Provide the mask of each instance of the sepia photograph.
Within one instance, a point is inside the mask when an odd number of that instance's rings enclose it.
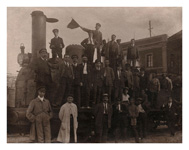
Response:
[[[7,126],[7,143],[126,143],[182,143],[182,121],[182,51],[182,7],[7,7]]]

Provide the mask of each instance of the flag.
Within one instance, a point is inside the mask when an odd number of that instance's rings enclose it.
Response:
[[[67,26],[67,28],[74,29],[79,27],[79,25],[73,18],[71,21]]]

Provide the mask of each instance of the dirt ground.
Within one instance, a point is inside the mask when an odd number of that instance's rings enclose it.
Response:
[[[140,143],[182,143],[182,131],[178,131],[176,132],[174,137],[170,136],[170,134],[166,126],[159,126],[156,130],[148,134],[148,136],[144,139],[140,139]],[[15,134],[8,134],[7,137],[7,143],[30,143],[31,141],[29,139],[29,134],[25,135]],[[121,140],[117,143],[135,143],[135,142],[134,138],[130,138],[125,141],[121,141]],[[109,140],[108,143],[115,143],[115,141]],[[53,138],[52,143],[56,143],[56,139],[54,139]]]

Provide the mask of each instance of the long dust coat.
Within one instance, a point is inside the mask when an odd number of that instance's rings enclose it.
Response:
[[[78,126],[77,117],[78,116],[77,107],[74,103],[65,103],[61,108],[59,114],[59,119],[61,120],[61,124],[59,132],[57,139],[57,141],[64,143],[69,143],[70,141],[70,114],[74,115],[73,116],[73,118],[74,126],[73,124],[74,130],[74,139],[76,143],[77,141],[77,130]]]

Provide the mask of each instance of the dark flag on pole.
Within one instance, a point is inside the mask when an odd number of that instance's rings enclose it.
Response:
[[[73,18],[71,21],[67,26],[67,28],[74,29],[79,27],[79,25]]]

